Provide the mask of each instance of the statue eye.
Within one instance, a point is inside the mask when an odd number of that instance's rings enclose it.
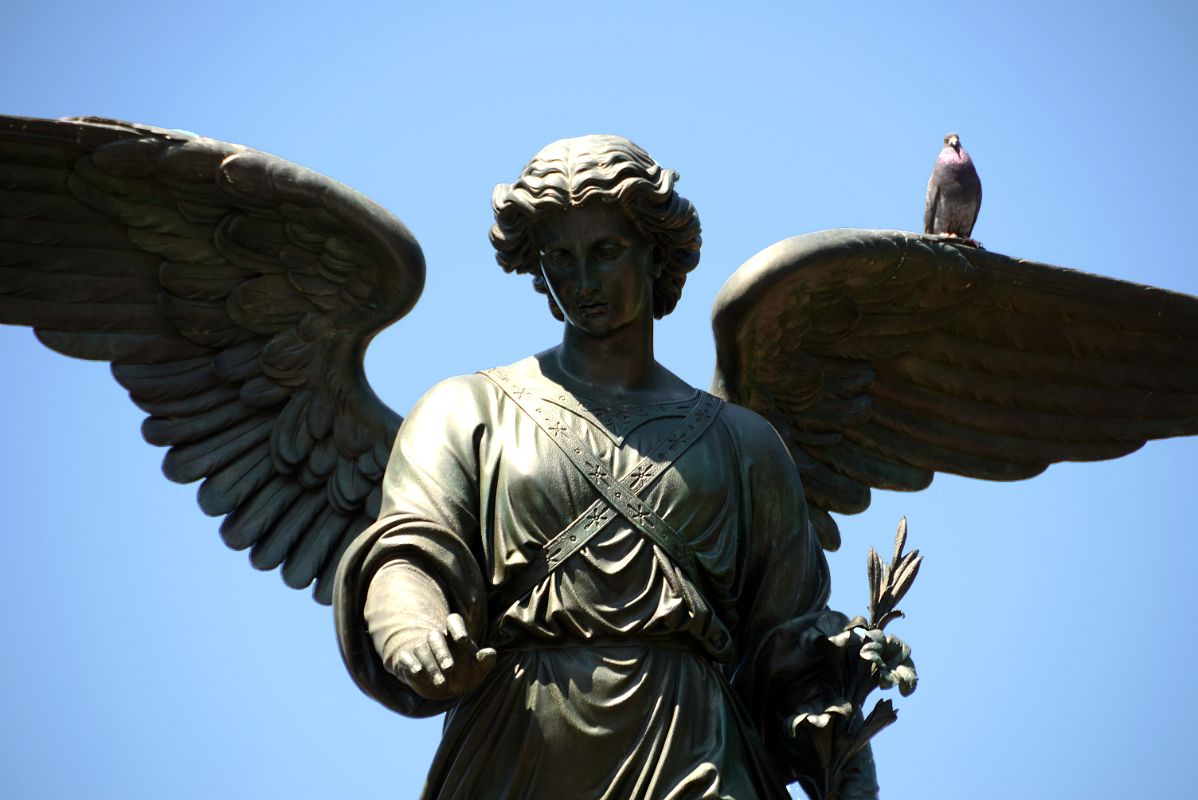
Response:
[[[548,266],[555,267],[568,266],[573,260],[572,254],[564,248],[550,248],[542,251],[541,256],[542,263]]]
[[[596,254],[601,258],[605,260],[612,260],[621,256],[626,250],[625,246],[619,242],[615,241],[604,241],[599,244],[596,249]]]

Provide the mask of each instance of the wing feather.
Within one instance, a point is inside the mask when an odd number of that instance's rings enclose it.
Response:
[[[192,442],[172,446],[163,462],[163,472],[170,479],[179,483],[191,483],[212,474],[256,444],[269,439],[274,421],[270,413],[260,412],[231,426],[220,429],[208,436]]]
[[[373,507],[368,504],[366,514],[360,514],[349,521],[346,534],[339,537],[326,557],[316,581],[314,594],[317,601],[326,605],[331,604],[337,566],[353,538],[347,531],[358,531],[363,530],[377,518],[379,511],[377,502]],[[379,491],[377,486],[375,492]]]
[[[148,402],[164,402],[181,400],[219,385],[220,374],[213,369],[213,359],[205,355],[181,360],[174,360],[161,363],[118,363],[113,365],[112,370],[116,381],[132,395],[135,403]]]
[[[339,539],[343,537],[353,517],[337,511],[331,506],[326,506],[317,519],[311,523],[289,553],[283,568],[283,577],[286,584],[295,588],[302,588],[308,586],[319,576],[321,568]]]
[[[913,491],[927,487],[936,471],[1003,481],[1032,477],[1054,462],[1102,460],[1128,454],[1150,439],[1198,433],[1198,299],[902,232],[838,230],[792,238],[767,249],[741,267],[720,292],[714,314],[718,359],[713,391],[760,412],[789,440],[813,510],[813,523],[826,547],[839,543],[839,533],[827,512],[854,513],[868,506],[870,487]]]
[[[264,486],[256,491],[250,499],[239,506],[226,517],[220,528],[222,538],[230,548],[241,550],[249,547],[263,538],[276,524],[287,510],[305,491],[303,487],[285,475],[276,472],[271,480]]]
[[[373,334],[411,309],[423,287],[423,257],[411,233],[385,211],[346,187],[274,156],[185,133],[102,119],[46,120],[0,117],[0,323],[30,325],[46,345],[69,356],[113,361],[113,375],[147,414],[142,433],[149,442],[170,448],[162,465],[167,478],[181,482],[201,481],[199,505],[209,515],[227,515],[220,532],[231,548],[251,548],[251,563],[264,570],[282,566],[285,583],[296,588],[317,581],[316,599],[328,603],[335,560],[377,510],[382,468],[401,419],[375,397],[364,377],[361,355]]]
[[[237,396],[229,401],[213,408],[199,410],[188,415],[151,416],[142,422],[142,437],[151,444],[162,446],[181,445],[203,440],[231,429],[236,424],[258,413],[258,410],[241,402]]]
[[[845,436],[832,447],[811,446],[806,448],[806,453],[815,460],[866,486],[901,491],[916,491],[926,488],[932,483],[933,473],[895,460],[885,458],[881,454],[858,446]]]
[[[304,493],[284,512],[278,523],[273,526],[253,545],[250,555],[251,563],[259,570],[271,570],[281,566],[292,547],[311,523],[323,512],[332,511],[322,491],[315,490]]]
[[[199,503],[204,512],[212,516],[222,516],[233,512],[276,474],[270,454],[269,443],[263,441],[226,466],[216,471],[201,484],[198,494]]]

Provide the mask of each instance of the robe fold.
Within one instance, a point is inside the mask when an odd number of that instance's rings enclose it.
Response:
[[[633,466],[665,440],[702,396],[641,405],[616,405],[586,396],[545,378],[534,356],[505,369],[579,439],[685,539],[702,569],[702,587],[623,517],[616,514],[580,549],[514,602],[501,591],[543,557],[543,546],[587,510],[600,495],[541,427],[492,381],[480,374],[444,380],[421,399],[401,428],[388,466],[379,520],[356,539],[341,562],[335,589],[335,614],[343,654],[352,677],[367,694],[402,714],[418,716],[447,712],[443,739],[426,784],[423,798],[600,798],[616,800],[787,798],[786,780],[769,739],[785,735],[771,714],[749,713],[769,705],[758,693],[769,687],[769,644],[775,632],[825,610],[830,586],[826,562],[811,530],[797,470],[779,436],[765,420],[743,408],[725,404],[706,432],[648,487],[635,487]],[[431,702],[412,691],[385,652],[410,622],[404,600],[368,607],[396,568],[425,575],[413,607],[440,607],[461,614],[474,641],[498,649],[498,663],[479,686],[457,699]]]

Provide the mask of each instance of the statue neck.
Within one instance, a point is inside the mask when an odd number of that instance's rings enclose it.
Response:
[[[601,395],[636,394],[657,391],[662,369],[654,360],[653,337],[653,317],[647,313],[642,318],[607,336],[595,337],[584,333],[569,323],[565,324],[562,343],[555,351],[554,366],[568,379]]]

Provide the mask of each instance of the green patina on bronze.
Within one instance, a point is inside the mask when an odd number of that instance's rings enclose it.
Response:
[[[561,344],[506,368],[511,391],[478,374],[434,386],[405,422],[372,393],[361,364],[370,337],[412,309],[424,284],[424,259],[414,237],[390,214],[348,187],[271,155],[183,132],[100,119],[53,121],[0,116],[0,323],[30,325],[45,344],[69,356],[112,361],[114,374],[148,416],[143,431],[149,442],[170,448],[163,471],[176,482],[204,481],[198,498],[229,544],[335,607],[343,654],[354,678],[368,694],[405,715],[447,712],[446,735],[431,772],[426,797],[783,797],[791,780],[815,798],[876,796],[868,739],[896,718],[888,700],[865,708],[876,688],[915,689],[910,648],[884,630],[920,567],[901,526],[889,565],[871,552],[869,619],[830,612],[824,551],[841,544],[833,513],[864,511],[873,488],[920,490],[940,471],[998,481],[1031,477],[1055,462],[1113,459],[1155,438],[1198,434],[1198,299],[993,253],[967,240],[894,231],[832,230],[782,240],[743,264],[721,290],[712,315],[718,355],[711,394],[725,402],[699,428],[686,428],[706,397],[653,359],[653,322],[673,309],[701,252],[698,215],[674,189],[678,177],[620,136],[561,140],[541,150],[514,184],[497,187],[492,241],[503,269],[530,276],[563,324]]]

